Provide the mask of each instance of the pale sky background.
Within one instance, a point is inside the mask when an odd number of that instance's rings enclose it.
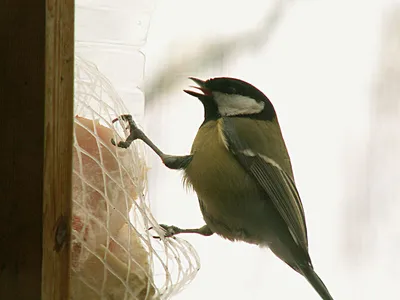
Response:
[[[98,64],[121,93],[129,108],[135,111],[149,136],[165,152],[184,155],[190,151],[191,143],[203,118],[202,105],[181,91],[192,83],[185,78],[192,76],[205,79],[217,76],[233,76],[250,82],[266,93],[275,106],[292,161],[297,185],[303,200],[308,228],[310,253],[316,270],[328,287],[334,299],[347,300],[400,299],[397,284],[400,280],[398,253],[400,239],[396,236],[400,222],[396,220],[389,226],[380,226],[372,215],[369,227],[364,224],[365,212],[357,207],[360,196],[369,194],[365,179],[370,162],[367,158],[374,112],[371,108],[375,97],[374,90],[379,81],[382,39],[381,31],[387,19],[387,13],[396,1],[293,0],[287,5],[282,17],[266,44],[224,56],[211,67],[202,68],[186,64],[170,71],[169,76],[177,79],[167,90],[151,91],[156,96],[147,107],[143,119],[143,98],[135,84],[143,89],[155,80],[159,72],[170,66],[171,62],[182,62],[189,56],[200,60],[204,45],[217,45],[227,39],[256,30],[260,20],[268,14],[273,2],[257,0],[238,1],[220,0],[173,0],[143,1],[118,0],[121,4],[127,17],[134,10],[139,26],[107,28],[111,36],[117,32],[121,35],[121,49],[114,52],[126,55],[115,58],[119,63],[110,62],[111,56],[87,56],[97,58]],[[201,269],[192,283],[172,299],[178,300],[217,299],[320,299],[305,279],[284,264],[269,251],[242,243],[231,243],[217,236],[206,237],[185,234],[184,238],[193,244],[201,258]],[[183,190],[180,173],[166,169],[156,157],[149,152],[151,166],[149,195],[155,217],[162,223],[186,227],[198,227],[204,225],[195,193]],[[77,39],[84,39],[84,22],[82,17],[77,24]],[[389,196],[395,203],[400,195],[398,188]],[[388,167],[379,172],[394,172],[395,178],[400,178],[399,174]],[[95,0],[81,0],[76,2],[91,6]],[[141,47],[144,54],[131,51],[134,47]],[[100,19],[96,21],[99,32],[103,31]],[[99,51],[110,46],[105,43],[99,46]],[[151,24],[147,33],[146,21]]]

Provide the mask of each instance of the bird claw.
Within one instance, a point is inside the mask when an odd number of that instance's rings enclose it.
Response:
[[[129,123],[129,125],[131,124],[135,124],[135,122],[133,120],[132,115],[128,114],[123,114],[125,115],[120,115],[120,116],[112,120],[112,123],[114,123],[118,121],[120,119]]]
[[[165,238],[175,238],[175,235],[180,233],[180,229],[179,228],[175,226],[171,226],[163,224],[159,224],[159,225],[165,232],[163,236]],[[161,237],[159,236],[153,236],[153,238],[157,239],[161,239]],[[154,228],[152,227],[150,227],[149,230]]]
[[[164,236],[167,237],[172,237],[177,234],[179,234],[181,230],[177,227],[175,226],[169,226],[164,224],[160,224],[160,226],[165,232]]]
[[[129,147],[134,140],[142,138],[144,134],[143,133],[137,126],[132,117],[132,115],[128,114],[124,114],[126,115],[121,115],[113,120],[112,119],[112,123],[114,123],[121,119],[122,120],[126,122],[128,122],[128,127],[127,125],[126,129],[129,129],[129,134],[128,138],[124,141],[119,141],[117,144],[116,142],[112,137],[111,142],[114,146],[115,146],[126,149]]]
[[[130,146],[131,142],[121,141],[118,142],[118,145],[112,137],[111,142],[114,146],[118,146],[117,147],[126,149]]]

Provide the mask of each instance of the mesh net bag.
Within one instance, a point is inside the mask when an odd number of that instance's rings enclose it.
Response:
[[[121,114],[132,113],[128,111],[108,80],[99,71],[95,65],[77,56],[75,62],[75,105],[73,167],[73,204],[71,262],[71,299],[77,300],[108,299],[166,299],[180,290],[193,279],[199,267],[199,261],[196,252],[188,243],[180,239],[162,239],[162,231],[152,216],[146,196],[146,175],[145,150],[141,143],[133,143],[129,149],[120,149],[110,143],[111,138],[118,140],[126,138],[128,134],[123,123],[112,124],[112,120]],[[154,232],[148,232],[152,226],[161,239],[153,239]]]

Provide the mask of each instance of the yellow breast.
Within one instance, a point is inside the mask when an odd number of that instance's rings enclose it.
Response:
[[[200,128],[192,147],[192,151],[193,158],[190,164],[185,171],[185,182],[193,187],[198,196],[203,208],[210,216],[223,222],[225,217],[229,215],[231,223],[233,218],[238,218],[238,222],[243,219],[243,212],[249,208],[246,204],[247,200],[257,197],[258,189],[254,181],[249,175],[229,152],[226,147],[223,137],[220,130],[220,123],[217,121],[209,121]]]

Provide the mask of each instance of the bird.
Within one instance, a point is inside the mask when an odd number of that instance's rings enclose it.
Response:
[[[112,140],[113,144],[126,149],[133,141],[139,139],[146,143],[161,159],[168,168],[183,171],[183,182],[193,189],[197,195],[200,209],[206,224],[200,228],[184,229],[174,226],[161,224],[167,238],[183,233],[193,233],[209,236],[215,234],[231,241],[242,241],[247,243],[269,248],[275,255],[307,280],[323,300],[334,300],[326,286],[314,270],[309,253],[307,229],[303,205],[295,181],[291,162],[275,109],[268,97],[260,90],[244,80],[228,77],[217,77],[206,80],[189,77],[197,85],[183,91],[201,101],[204,109],[204,119],[195,137],[190,154],[181,156],[165,154],[138,127],[130,115],[123,115],[113,120],[115,122],[120,119],[129,123],[130,134],[126,140],[118,143]]]

